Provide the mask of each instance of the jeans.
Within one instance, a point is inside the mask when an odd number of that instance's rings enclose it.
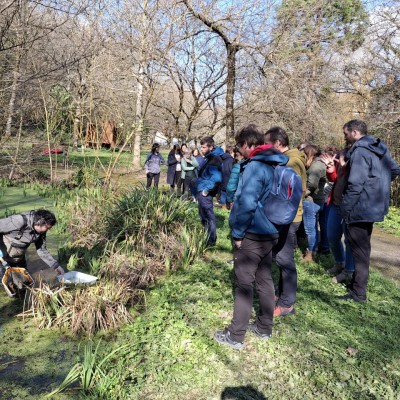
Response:
[[[308,250],[315,252],[317,251],[319,241],[318,222],[318,215],[321,208],[324,204],[314,203],[315,202],[305,200],[303,203],[303,216],[304,228],[307,235],[308,246]]]
[[[212,195],[204,196],[200,193],[202,192],[198,192],[197,195],[199,214],[201,222],[204,228],[207,232],[207,244],[211,246],[215,244],[217,239],[216,228],[216,218],[213,209],[213,199]]]
[[[147,176],[147,181],[146,188],[150,188],[151,186],[152,181],[154,178],[154,187],[157,188],[158,188],[159,181],[160,177],[160,173],[156,174],[154,173],[148,172],[146,176]]]
[[[277,305],[287,308],[292,306],[296,302],[297,282],[297,274],[296,265],[294,259],[294,253],[297,243],[296,233],[300,225],[300,222],[293,222],[280,230],[278,242],[274,248],[276,263],[279,269],[280,274],[278,288],[278,300]]]
[[[355,263],[355,271],[350,285],[350,289],[356,296],[362,300],[366,300],[366,295],[369,276],[369,268],[371,248],[371,238],[373,227],[373,222],[361,222],[347,225],[349,235],[349,239]]]
[[[329,245],[327,223],[329,215],[329,211],[328,204],[324,203],[319,213],[320,238],[320,242],[319,247],[321,251],[328,251],[330,246]]]
[[[219,203],[219,204],[223,205],[226,204],[226,200],[227,196],[226,191],[224,191],[222,190],[220,194]]]
[[[354,259],[352,253],[348,235],[348,232],[345,224],[342,220],[341,212],[340,211],[340,207],[333,204],[328,205],[329,210],[327,227],[328,229],[328,237],[330,248],[332,252],[336,264],[345,262],[345,268],[346,272],[353,273],[354,271]],[[344,234],[345,249],[342,242],[342,237]]]
[[[189,197],[189,191],[191,196],[195,196],[195,194],[193,195],[193,190],[195,183],[196,182],[192,182],[197,180],[197,178],[192,176],[185,176],[184,180],[183,189],[183,196],[187,198]]]
[[[234,250],[234,269],[235,277],[234,300],[234,306],[233,317],[228,329],[233,340],[242,342],[248,326],[252,311],[254,284],[259,298],[259,311],[256,322],[258,330],[262,333],[268,334],[272,334],[273,319],[273,315],[275,303],[274,298],[274,286],[271,273],[272,265],[272,248],[276,244],[277,239],[258,241],[243,238],[241,248]]]

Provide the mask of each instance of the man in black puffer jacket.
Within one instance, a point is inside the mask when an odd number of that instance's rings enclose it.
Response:
[[[352,145],[347,156],[347,183],[343,193],[343,200],[341,206],[341,213],[348,230],[350,243],[355,262],[355,272],[352,279],[349,292],[344,296],[339,296],[338,300],[352,300],[358,302],[365,302],[368,282],[371,247],[371,236],[374,222],[378,222],[383,220],[389,209],[390,191],[391,181],[400,174],[400,166],[393,160],[387,147],[383,142],[367,134],[367,126],[365,122],[360,120],[351,120],[344,125],[343,130],[346,143]]]

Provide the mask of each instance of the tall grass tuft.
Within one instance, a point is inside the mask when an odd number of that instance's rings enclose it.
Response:
[[[128,344],[120,346],[108,354],[100,360],[98,360],[98,349],[101,342],[99,341],[94,351],[92,341],[85,345],[84,349],[83,360],[75,364],[71,369],[64,381],[52,392],[46,395],[46,398],[50,398],[60,393],[76,382],[80,382],[80,386],[79,389],[85,392],[88,392],[96,386],[102,386],[107,385],[107,376],[103,370],[103,365],[113,356],[119,351],[127,347]]]
[[[19,316],[24,317],[32,317],[36,322],[39,328],[61,327],[66,328],[74,334],[83,333],[89,336],[100,330],[112,329],[133,320],[126,307],[132,297],[130,290],[124,282],[109,281],[97,286],[80,286],[69,288],[63,286],[54,288],[50,288],[47,284],[43,283],[37,288],[30,289],[30,300],[25,309]]]

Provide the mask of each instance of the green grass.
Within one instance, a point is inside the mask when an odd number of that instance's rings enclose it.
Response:
[[[121,337],[131,338],[135,343],[119,361],[117,370],[111,372],[121,376],[121,385],[111,398],[154,399],[221,399],[223,393],[236,392],[236,399],[398,399],[400,387],[400,353],[398,308],[400,293],[393,284],[376,272],[370,273],[369,300],[366,304],[342,303],[335,300],[333,296],[346,293],[343,286],[333,284],[324,272],[333,260],[325,256],[319,264],[298,265],[299,275],[299,289],[295,316],[276,319],[272,340],[264,342],[249,334],[245,339],[246,349],[240,353],[219,345],[211,339],[215,331],[229,324],[232,314],[232,267],[225,263],[230,257],[229,242],[225,237],[228,232],[225,215],[220,214],[219,247],[210,253],[207,260],[193,265],[191,269],[165,277],[149,294],[147,311],[121,333]]]
[[[388,214],[386,216],[384,221],[377,224],[377,226],[381,227],[382,228],[389,233],[399,236],[400,236],[400,209],[394,207],[390,207]]]
[[[265,342],[249,334],[245,338],[246,347],[241,353],[222,346],[212,340],[215,330],[223,328],[230,322],[233,307],[232,288],[233,270],[225,261],[231,258],[231,247],[226,214],[218,209],[218,245],[201,261],[196,261],[193,265],[165,276],[147,292],[145,306],[135,312],[139,314],[133,323],[117,331],[105,335],[99,350],[103,354],[109,354],[116,346],[129,345],[114,360],[101,366],[107,375],[107,385],[96,387],[82,399],[174,399],[178,400],[205,399],[330,399],[400,399],[400,351],[398,306],[400,302],[400,292],[394,283],[372,269],[369,285],[369,300],[366,304],[342,303],[335,300],[333,296],[346,293],[344,286],[332,284],[325,271],[333,262],[331,257],[322,257],[319,263],[302,265],[298,262],[299,288],[295,315],[276,320],[272,340]],[[27,321],[15,320],[14,301],[0,296],[2,340],[0,344],[0,374],[7,379],[0,379],[0,397],[40,399],[40,393],[48,393],[60,384],[76,361],[77,347],[80,339],[69,337],[60,331],[38,331]],[[7,188],[8,192],[0,198],[2,209],[9,208],[20,197],[16,188]],[[51,207],[52,200],[37,198],[32,192],[31,202],[43,202]],[[62,394],[63,399],[78,399],[76,391]],[[13,371],[7,362],[17,360],[22,353],[24,364],[15,363]],[[26,209],[35,208],[27,200]],[[297,262],[301,254],[296,254]]]

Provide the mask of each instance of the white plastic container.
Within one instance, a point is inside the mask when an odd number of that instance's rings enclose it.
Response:
[[[64,283],[65,284],[83,284],[92,285],[96,283],[97,277],[77,271],[71,271],[64,274],[65,275],[60,275],[57,277],[59,281]]]

